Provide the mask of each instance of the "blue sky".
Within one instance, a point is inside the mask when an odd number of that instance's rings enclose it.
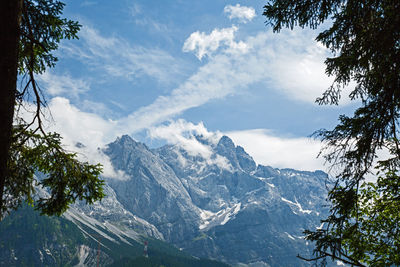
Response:
[[[324,59],[330,54],[322,45],[315,42],[316,32],[307,29],[283,30],[278,34],[271,31],[262,15],[264,1],[182,1],[130,1],[126,0],[104,1],[76,1],[68,0],[64,12],[65,17],[79,21],[82,26],[79,40],[63,41],[57,53],[59,60],[57,66],[39,77],[39,82],[46,93],[51,115],[47,129],[62,132],[66,143],[72,150],[74,143],[81,142],[88,146],[86,151],[80,151],[91,160],[99,160],[107,166],[104,156],[94,156],[97,147],[101,147],[123,134],[127,134],[154,147],[164,143],[179,143],[192,139],[191,134],[219,135],[226,134],[250,153],[258,163],[282,168],[289,167],[306,170],[323,169],[322,160],[315,158],[321,144],[307,137],[319,128],[331,128],[336,124],[338,115],[352,112],[354,105],[350,103],[345,94],[339,106],[319,106],[313,102],[333,81],[324,74]]]

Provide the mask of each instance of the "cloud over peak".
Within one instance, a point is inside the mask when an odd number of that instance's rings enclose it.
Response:
[[[318,169],[322,170],[325,169],[324,164],[324,160],[321,158],[317,158],[317,156],[322,147],[322,143],[318,140],[304,137],[296,137],[292,138],[284,137],[280,137],[274,134],[269,129],[249,129],[251,130],[234,131],[228,132],[227,135],[231,137],[236,144],[242,146],[253,158],[258,164],[267,165],[280,168],[292,168],[300,170],[305,170],[309,171]]]
[[[190,155],[195,156],[201,155],[202,157],[207,158],[211,156],[211,152],[207,145],[199,142],[196,136],[200,136],[209,143],[215,145],[217,144],[222,134],[218,132],[212,132],[208,131],[202,122],[195,124],[186,121],[182,119],[179,119],[175,121],[171,121],[166,125],[155,126],[150,128],[148,133],[151,138],[158,139],[162,139],[166,141],[170,144],[178,145],[189,153]]]
[[[226,170],[231,170],[232,166],[226,158],[220,155],[215,154],[212,147],[217,144],[222,135],[221,133],[208,131],[202,122],[195,124],[186,121],[182,119],[175,121],[170,121],[168,125],[164,125],[153,127],[149,129],[149,136],[152,138],[165,140],[167,143],[175,145],[187,152],[190,156],[197,157],[199,156],[203,158],[206,164],[214,164]],[[177,155],[182,164],[185,166],[186,162],[180,155],[178,150]],[[198,138],[199,136],[207,142],[201,142]]]

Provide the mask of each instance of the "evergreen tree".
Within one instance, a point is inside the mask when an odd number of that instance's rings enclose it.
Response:
[[[331,202],[330,215],[324,222],[325,227],[319,230],[305,232],[308,240],[315,241],[314,258],[305,260],[315,260],[323,265],[327,264],[325,259],[339,260],[355,266],[385,266],[400,265],[400,180],[399,176],[400,162],[399,134],[400,90],[400,0],[273,0],[267,2],[264,8],[264,14],[276,33],[284,27],[292,29],[297,26],[315,29],[325,22],[331,27],[319,33],[316,39],[332,51],[333,56],[326,59],[326,73],[335,78],[333,83],[316,102],[320,104],[338,104],[341,94],[341,89],[354,80],[357,85],[350,95],[351,99],[360,99],[361,104],[352,117],[341,115],[337,126],[332,130],[320,130],[315,134],[324,141],[325,146],[321,153],[328,163],[341,169],[335,185],[328,194],[328,198]],[[365,176],[375,169],[377,170],[377,181],[373,183],[365,183]],[[380,148],[389,151],[391,157],[377,160],[377,152]]]
[[[0,60],[0,83],[2,87],[0,91],[0,122],[2,126],[0,133],[0,219],[4,217],[5,212],[17,208],[24,199],[32,204],[44,214],[59,215],[67,209],[69,204],[77,199],[84,200],[90,203],[103,197],[102,186],[103,182],[99,177],[101,170],[101,166],[77,161],[76,154],[68,152],[62,147],[60,134],[54,133],[48,133],[43,130],[43,113],[42,109],[45,105],[44,96],[34,76],[42,73],[48,68],[54,67],[58,59],[52,54],[62,39],[75,39],[80,28],[79,23],[61,17],[64,3],[54,0],[9,0],[0,2],[0,38],[4,47],[3,54]],[[19,115],[18,111],[24,104],[33,102],[35,106],[32,121],[24,121]],[[33,197],[35,185],[46,188],[49,192],[49,196],[43,196],[35,202]],[[33,175],[38,172],[42,173],[45,177],[39,180]]]

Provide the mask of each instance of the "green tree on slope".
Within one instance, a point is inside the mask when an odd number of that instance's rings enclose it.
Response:
[[[351,99],[361,99],[361,104],[352,117],[340,115],[338,125],[332,130],[320,130],[315,135],[323,140],[325,146],[321,153],[328,163],[341,169],[335,185],[328,194],[328,198],[331,202],[330,215],[324,221],[324,229],[305,232],[308,240],[315,241],[314,258],[306,260],[315,260],[322,265],[326,264],[326,259],[339,260],[355,266],[381,266],[400,265],[400,147],[399,143],[400,79],[400,0],[271,0],[264,6],[264,14],[275,32],[279,32],[282,28],[307,27],[317,29],[323,22],[328,22],[329,28],[319,33],[316,39],[330,49],[333,56],[326,59],[326,73],[335,78],[333,83],[316,102],[320,104],[338,104],[341,94],[341,89],[352,81],[356,82],[356,86],[350,95]],[[376,183],[365,183],[365,176],[373,170],[377,171]],[[383,159],[377,159],[377,152],[380,148],[389,151],[390,157]]]
[[[0,60],[0,123],[2,128],[0,132],[0,221],[8,210],[17,208],[24,200],[32,204],[44,214],[53,215],[59,215],[67,209],[69,205],[77,199],[84,200],[90,203],[103,197],[102,180],[100,180],[101,166],[78,161],[75,154],[67,151],[62,147],[60,134],[54,133],[48,133],[43,130],[43,108],[45,104],[44,97],[35,79],[35,75],[43,73],[47,68],[53,67],[58,59],[51,53],[58,48],[58,43],[63,39],[72,39],[77,37],[80,26],[77,22],[60,17],[64,6],[60,1],[50,0],[8,0],[0,2],[0,38],[3,47],[2,56]],[[33,120],[25,121],[19,116],[19,110],[24,107],[24,103],[34,103]],[[35,184],[49,190],[49,196],[43,196],[35,201],[33,197]],[[34,175],[37,171],[45,175],[43,179],[37,180]]]

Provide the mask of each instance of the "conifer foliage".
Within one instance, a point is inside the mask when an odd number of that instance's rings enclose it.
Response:
[[[314,258],[305,260],[315,260],[323,266],[328,258],[356,266],[400,266],[400,146],[398,137],[399,133],[400,91],[400,1],[396,0],[273,0],[267,2],[264,8],[264,14],[275,32],[279,32],[282,28],[307,27],[315,29],[326,21],[327,28],[319,33],[316,39],[332,51],[332,56],[326,59],[326,73],[334,78],[334,82],[316,102],[320,104],[338,104],[343,87],[354,81],[357,85],[349,96],[352,100],[359,99],[361,104],[352,117],[344,115],[340,116],[338,125],[332,130],[319,130],[315,135],[323,140],[325,146],[321,154],[331,166],[340,168],[341,172],[334,187],[330,189],[328,198],[331,203],[330,215],[324,222],[325,227],[318,230],[306,230],[306,239],[315,241]],[[365,183],[365,176],[373,170],[375,173],[377,182]],[[378,150],[386,150],[390,157],[377,159]]]
[[[1,1],[0,8],[0,37],[5,48],[3,52],[5,56],[0,58],[0,83],[2,87],[0,95],[0,120],[2,127],[0,138],[0,219],[9,211],[18,207],[23,201],[27,201],[44,214],[53,215],[61,215],[75,199],[86,200],[89,204],[104,197],[102,187],[104,183],[99,177],[101,170],[101,166],[78,161],[75,153],[68,152],[61,144],[61,138],[60,134],[45,132],[43,122],[43,109],[46,103],[43,93],[35,79],[36,75],[44,73],[48,68],[54,67],[58,59],[53,53],[61,40],[77,38],[77,34],[80,28],[78,22],[66,19],[61,17],[64,6],[62,2],[54,0],[17,0],[13,1]],[[34,199],[35,185],[47,189],[49,195]],[[24,120],[21,115],[21,110],[29,110],[29,106],[34,106],[31,120]],[[36,174],[40,174],[41,179],[36,178]]]

